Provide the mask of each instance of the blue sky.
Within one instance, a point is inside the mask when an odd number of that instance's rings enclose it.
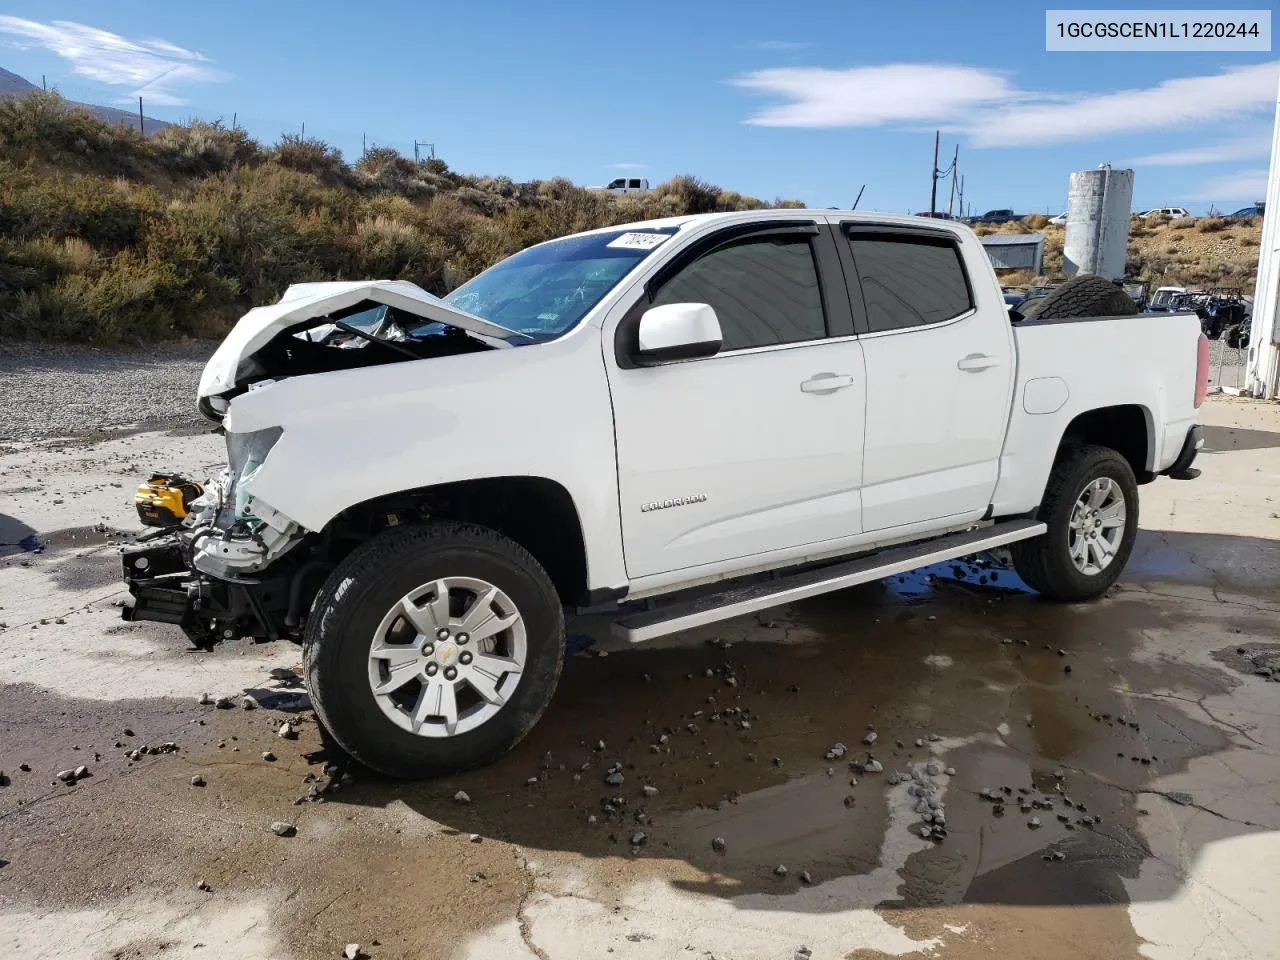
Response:
[[[0,65],[39,84],[41,75],[73,98],[116,104],[143,93],[148,114],[165,120],[233,118],[266,142],[302,126],[358,158],[363,135],[411,154],[414,138],[431,142],[453,169],[528,179],[562,175],[586,185],[633,171],[656,182],[684,172],[762,198],[795,197],[813,206],[848,206],[865,182],[862,207],[900,212],[927,209],[933,128],[943,126],[943,167],[958,142],[968,201],[975,207],[1060,212],[1069,172],[1106,162],[1135,168],[1135,205],[1236,208],[1263,197],[1280,59],[1273,53],[1045,53],[1044,6],[1027,3],[699,0],[612,5],[563,0],[538,3],[277,2],[170,3],[8,0],[0,20]]]

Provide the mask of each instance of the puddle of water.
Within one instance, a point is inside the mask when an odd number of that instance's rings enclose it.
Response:
[[[933,564],[908,573],[888,578],[882,582],[891,597],[903,600],[921,599],[934,595],[938,583],[961,584],[973,588],[1001,593],[1035,593],[1010,567],[1001,566],[985,558],[977,557]]]

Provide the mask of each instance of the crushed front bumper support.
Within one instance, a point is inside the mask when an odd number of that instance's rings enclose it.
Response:
[[[195,646],[207,648],[222,640],[242,636],[251,636],[274,640],[282,636],[281,617],[286,611],[289,583],[288,578],[248,582],[213,579],[190,568],[183,539],[176,535],[162,541],[126,547],[122,555],[124,581],[133,597],[133,604],[122,607],[122,619],[129,621],[152,621],[178,625]]]

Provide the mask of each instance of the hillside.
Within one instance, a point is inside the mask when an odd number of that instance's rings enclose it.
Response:
[[[1232,288],[1243,294],[1252,295],[1256,278],[1261,230],[1261,218],[1231,220],[1215,217],[1203,217],[1169,221],[1164,218],[1143,219],[1135,216],[1131,219],[1126,271],[1128,278],[1149,280],[1153,289],[1161,285]],[[1045,235],[1044,273],[1049,277],[1058,274],[1062,266],[1064,227],[1047,223],[1047,217],[1031,216],[1018,223],[1004,224],[997,228],[978,226],[977,234],[1041,232]],[[1002,283],[1013,286],[1034,279],[1028,274],[1001,276]]]
[[[83,109],[96,117],[113,126],[122,124],[136,129],[140,122],[136,111],[124,110],[112,107],[67,101],[72,105]],[[23,96],[30,93],[40,92],[40,88],[18,75],[0,67],[0,97]],[[144,116],[147,133],[154,133],[172,124]]]
[[[219,336],[251,306],[275,300],[290,282],[373,277],[410,280],[437,294],[445,292],[489,265],[533,243],[585,229],[661,216],[802,204],[782,201],[771,204],[683,176],[645,193],[620,197],[575,186],[563,178],[517,184],[508,178],[458,174],[439,159],[415,162],[387,149],[373,149],[351,165],[326,143],[285,134],[274,146],[261,145],[240,130],[202,123],[173,125],[145,139],[134,129],[114,126],[54,94],[36,91],[0,100],[0,339],[109,343]]]

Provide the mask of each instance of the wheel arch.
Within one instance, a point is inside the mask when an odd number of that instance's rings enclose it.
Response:
[[[494,476],[447,482],[383,494],[351,506],[332,520],[322,534],[355,545],[383,530],[401,523],[445,519],[469,522],[501,533],[528,550],[544,567],[564,604],[588,604],[588,558],[582,522],[572,495],[560,482],[541,476]]]
[[[1096,445],[1113,449],[1128,461],[1139,483],[1147,483],[1154,479],[1153,466],[1157,456],[1155,422],[1152,412],[1146,406],[1139,404],[1121,404],[1095,408],[1076,414],[1064,429],[1058,445],[1055,462],[1068,450],[1084,445]]]

